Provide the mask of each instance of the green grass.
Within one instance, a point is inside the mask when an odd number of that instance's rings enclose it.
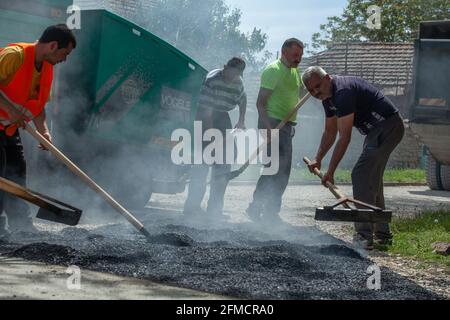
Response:
[[[386,250],[390,253],[404,256],[413,257],[424,262],[433,262],[441,264],[445,266],[446,272],[450,273],[450,256],[444,256],[433,253],[432,244],[436,242],[450,242],[450,210],[443,210],[435,212],[425,212],[416,218],[404,219],[395,219],[391,225],[394,236],[393,245]]]
[[[384,183],[426,183],[425,171],[421,169],[386,169],[384,177]],[[309,172],[306,168],[294,168],[291,173],[290,182],[305,182],[318,181],[317,177]],[[253,181],[258,179],[260,166],[250,166],[243,174],[236,179],[238,181]],[[337,170],[335,174],[335,181],[337,184],[342,183],[351,183],[351,170]]]

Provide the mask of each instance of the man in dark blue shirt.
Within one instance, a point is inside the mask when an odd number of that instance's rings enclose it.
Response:
[[[309,67],[303,75],[303,82],[311,95],[322,101],[326,116],[325,130],[315,159],[309,168],[312,172],[315,168],[320,169],[322,160],[333,145],[339,131],[339,138],[333,153],[328,170],[321,181],[324,185],[328,181],[334,183],[334,174],[348,147],[351,140],[352,128],[356,127],[366,138],[364,144],[363,151],[352,172],[353,195],[356,199],[385,209],[383,190],[383,179],[384,171],[390,155],[403,138],[404,132],[404,124],[398,110],[390,100],[379,90],[362,78],[349,76],[329,76],[321,67]],[[355,223],[354,243],[368,249],[372,249],[374,237],[378,244],[391,244],[392,235],[388,224],[380,223]]]

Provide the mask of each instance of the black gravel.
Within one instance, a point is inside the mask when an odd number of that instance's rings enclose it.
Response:
[[[373,263],[345,244],[314,228],[285,226],[264,230],[252,224],[221,224],[214,226],[197,225],[153,216],[144,221],[154,240],[150,241],[124,224],[119,224],[96,228],[91,231],[81,228],[66,228],[61,232],[42,232],[38,235],[22,234],[12,235],[8,241],[0,241],[0,254],[24,259],[65,266],[74,265],[91,270],[148,279],[162,283],[240,298],[257,299],[441,299],[441,297],[383,267],[381,271],[382,290],[376,291],[367,289],[367,269]]]

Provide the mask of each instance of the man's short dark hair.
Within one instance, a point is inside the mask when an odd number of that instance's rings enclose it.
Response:
[[[290,38],[285,41],[282,47],[283,50],[287,48],[292,48],[292,46],[296,45],[303,49],[305,48],[304,43],[296,38]]]
[[[225,67],[237,69],[242,72],[244,71],[246,67],[246,63],[245,62],[242,58],[236,57],[234,57],[228,61]]]
[[[67,48],[70,42],[71,44],[72,42],[73,48],[76,48],[76,39],[72,31],[64,24],[53,25],[48,27],[43,33],[39,41],[41,43],[49,43],[55,41],[58,43],[58,49]]]

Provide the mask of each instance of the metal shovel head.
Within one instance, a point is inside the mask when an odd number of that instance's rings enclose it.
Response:
[[[369,223],[390,223],[392,219],[392,211],[385,210],[381,211],[372,210],[368,209],[349,209],[330,207],[325,207],[316,209],[315,220],[320,221],[352,222]]]
[[[82,211],[74,211],[57,208],[57,210],[49,210],[44,208],[40,208],[35,218],[46,220],[53,222],[64,224],[71,226],[75,226],[78,224],[81,217]]]

